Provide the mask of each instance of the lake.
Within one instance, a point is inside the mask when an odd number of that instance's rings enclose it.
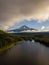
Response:
[[[5,54],[0,55],[0,65],[49,65],[49,48],[39,43],[34,41],[28,41],[30,40],[26,41],[25,41],[21,43],[20,44],[15,46],[4,53]]]

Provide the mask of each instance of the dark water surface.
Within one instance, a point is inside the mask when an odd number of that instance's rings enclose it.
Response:
[[[14,47],[10,49],[6,52],[4,54],[0,55],[0,65],[49,65],[49,48],[44,46],[45,45],[42,45],[39,43],[32,41],[34,42],[30,41],[25,41],[21,44],[17,45]]]

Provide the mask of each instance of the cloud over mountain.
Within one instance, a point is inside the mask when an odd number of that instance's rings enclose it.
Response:
[[[8,29],[11,25],[12,27],[15,23],[20,22],[20,21],[25,19],[29,20],[33,19],[37,19],[40,21],[38,22],[46,21],[44,20],[49,19],[49,0],[0,0],[0,29]]]

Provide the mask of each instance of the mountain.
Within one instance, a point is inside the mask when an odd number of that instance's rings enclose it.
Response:
[[[22,26],[18,29],[26,30],[31,29],[25,25]]]
[[[32,31],[33,30],[37,30],[32,28],[31,28],[25,25],[22,26],[16,29],[12,30],[8,30],[8,32],[20,32],[29,30]]]
[[[34,29],[29,27],[25,25],[22,26],[18,29],[23,30],[34,30]]]

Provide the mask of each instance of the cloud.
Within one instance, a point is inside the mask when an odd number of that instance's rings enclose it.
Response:
[[[44,30],[45,28],[45,26],[43,26],[42,25],[41,30]]]
[[[45,31],[49,31],[49,26],[42,26],[40,30],[38,31],[42,32]]]
[[[1,28],[4,29],[4,25],[6,27],[7,25],[7,29],[16,23],[20,22],[22,20],[27,19],[28,20],[35,19],[40,20],[37,22],[42,22],[46,20],[47,19],[49,19],[49,0],[0,0],[0,25],[1,23],[0,30]],[[3,26],[2,27],[2,25],[3,25]]]

